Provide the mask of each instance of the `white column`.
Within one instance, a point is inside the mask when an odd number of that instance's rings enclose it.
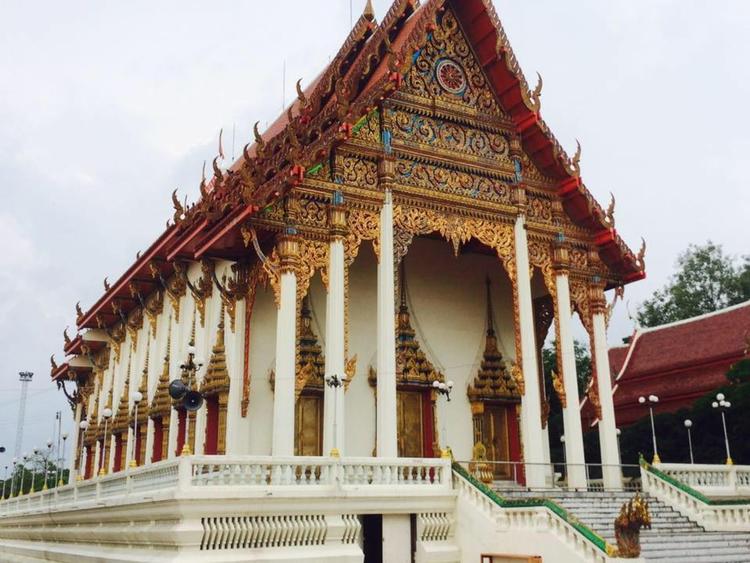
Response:
[[[397,418],[395,316],[393,231],[393,208],[391,190],[386,186],[384,203],[380,215],[380,255],[378,264],[377,295],[377,451],[378,457],[394,457],[398,456],[397,439]],[[381,175],[392,174],[393,162],[384,159],[381,163]]]
[[[329,249],[328,288],[326,305],[325,378],[335,375],[340,378],[345,376],[345,331],[344,298],[345,286],[343,230],[345,226],[345,211],[339,204],[332,204],[329,214],[329,220],[331,227],[331,239]],[[323,454],[327,455],[335,448],[339,454],[343,454],[344,444],[344,421],[345,393],[343,387],[335,388],[326,385],[324,393],[324,425]]]
[[[598,391],[601,410],[601,417],[598,424],[601,458],[603,466],[603,481],[605,488],[622,488],[622,475],[620,465],[620,456],[616,431],[616,424],[612,393],[611,377],[606,338],[606,323],[603,311],[594,311],[593,318],[593,338],[592,347],[595,355]]]
[[[295,375],[296,345],[296,305],[297,283],[295,267],[298,254],[298,243],[292,234],[282,237],[279,243],[279,253],[281,257],[281,264],[279,306],[277,312],[275,378],[273,418],[272,456],[294,456],[295,418]]]
[[[545,464],[543,430],[541,424],[541,399],[538,381],[538,368],[531,289],[527,238],[524,214],[519,214],[516,219],[514,232],[516,259],[516,278],[519,315],[519,325],[522,357],[521,366],[525,384],[524,394],[522,398],[521,423],[521,431],[523,442],[524,460],[527,464],[525,470],[527,486],[533,488],[544,487],[548,471]]]
[[[145,436],[141,436],[141,440],[145,440],[145,453],[144,458],[142,461],[143,465],[152,463],[152,459],[154,438],[154,422],[149,416],[147,419],[147,425],[146,432]]]
[[[82,403],[78,402],[75,409],[73,430],[70,432],[71,442],[69,452],[67,456],[69,473],[69,482],[72,482],[77,477],[78,473],[75,463],[76,458],[79,453],[79,440],[81,437],[80,423],[82,414]]]
[[[556,273],[557,307],[556,312],[559,316],[559,333],[556,337],[560,339],[562,356],[563,386],[565,391],[567,407],[563,410],[568,486],[572,488],[586,488],[587,485],[581,421],[580,414],[574,347],[571,325],[572,314],[569,289],[569,281],[567,272],[561,270]]]

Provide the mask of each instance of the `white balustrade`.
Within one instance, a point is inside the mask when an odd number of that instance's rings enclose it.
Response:
[[[702,483],[716,479],[713,471],[684,472],[681,468],[669,472],[664,469],[676,464],[661,464],[654,467],[679,483],[674,483],[661,477],[645,468],[641,468],[642,487],[644,491],[666,503],[685,516],[697,522],[708,530],[715,531],[747,531],[750,527],[750,500],[748,503],[717,500],[713,501],[708,499],[698,487],[694,487],[691,483]],[[682,475],[686,480],[679,479],[678,475]]]
[[[656,468],[671,477],[710,497],[750,497],[750,466],[707,464],[671,464],[656,464]]]
[[[231,495],[262,496],[270,492],[277,494],[295,494],[294,491],[305,491],[323,496],[345,490],[354,491],[365,488],[392,494],[394,488],[421,490],[451,491],[451,461],[442,459],[293,457],[271,456],[186,456],[95,478],[89,480],[13,498],[0,502],[0,517],[25,513],[53,510],[120,498],[132,498],[146,494],[151,496],[177,494],[183,496],[196,495],[203,491],[212,495],[223,486],[231,490]]]
[[[512,507],[502,507],[476,487],[459,475],[455,475],[455,482],[459,497],[468,501],[495,523],[494,530],[499,533],[511,535],[515,532],[526,531],[543,531],[549,533],[563,545],[571,549],[579,561],[602,563],[613,560],[611,557],[564,519],[544,506]],[[512,540],[508,545],[516,545]]]

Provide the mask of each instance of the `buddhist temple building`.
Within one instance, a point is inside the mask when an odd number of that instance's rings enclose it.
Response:
[[[73,484],[59,490],[78,503],[104,499],[107,507],[81,511],[80,521],[54,520],[60,543],[88,529],[113,556],[125,557],[117,539],[105,538],[95,520],[130,521],[124,541],[135,554],[168,552],[190,562],[211,549],[210,561],[363,561],[363,553],[373,561],[476,561],[482,552],[542,555],[549,561],[607,561],[616,553],[612,545],[546,501],[502,502],[482,481],[537,491],[559,487],[584,492],[592,486],[584,452],[573,338],[574,315],[588,334],[594,371],[586,399],[595,411],[602,463],[597,487],[622,490],[615,408],[628,399],[630,374],[651,374],[649,346],[662,347],[659,335],[721,321],[723,314],[670,328],[638,332],[628,352],[608,351],[606,331],[615,295],[645,276],[645,244],[634,253],[616,232],[613,201],[605,210],[583,181],[580,144],[570,157],[541,116],[542,82],[528,84],[490,0],[396,0],[379,21],[369,3],[331,63],[313,79],[299,81],[296,101],[263,132],[257,126],[236,162],[225,161],[220,147],[195,203],[174,192],[168,225],[115,282],[107,282],[96,302],[77,305],[75,334],[65,334],[64,361],[53,363],[52,380],[68,396],[78,432],[73,438]],[[563,403],[566,467],[552,467],[547,424],[550,392]],[[544,389],[540,349],[551,330],[558,345],[554,389]],[[116,504],[114,490],[127,491],[131,509]],[[80,546],[68,553],[94,553]]]

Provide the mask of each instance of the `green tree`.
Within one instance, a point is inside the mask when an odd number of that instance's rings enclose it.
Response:
[[[576,339],[574,342],[574,350],[576,366],[576,372],[578,381],[579,399],[583,396],[592,372],[592,367],[590,353],[588,347]],[[553,341],[551,347],[542,349],[542,360],[545,377],[545,384],[547,389],[552,390],[551,371],[559,372],[557,365],[556,346],[556,342]]]
[[[688,318],[707,313],[750,299],[750,257],[746,257],[741,265],[735,257],[725,254],[721,246],[708,241],[704,246],[690,245],[687,250],[680,255],[677,261],[677,271],[670,279],[667,285],[654,293],[651,298],[643,302],[637,313],[638,322],[643,326],[651,327]]]

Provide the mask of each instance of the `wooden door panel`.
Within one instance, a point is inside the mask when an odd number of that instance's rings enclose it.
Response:
[[[416,391],[398,391],[398,435],[399,457],[423,457],[423,396],[422,392]]]
[[[505,406],[488,406],[485,409],[483,425],[483,442],[487,449],[487,459],[490,461],[501,462],[510,460],[509,452],[507,410]],[[493,464],[495,479],[509,479],[512,473],[511,466],[504,464]]]
[[[305,456],[321,456],[322,446],[322,397],[318,396],[303,396],[299,397],[296,407],[296,455]]]

